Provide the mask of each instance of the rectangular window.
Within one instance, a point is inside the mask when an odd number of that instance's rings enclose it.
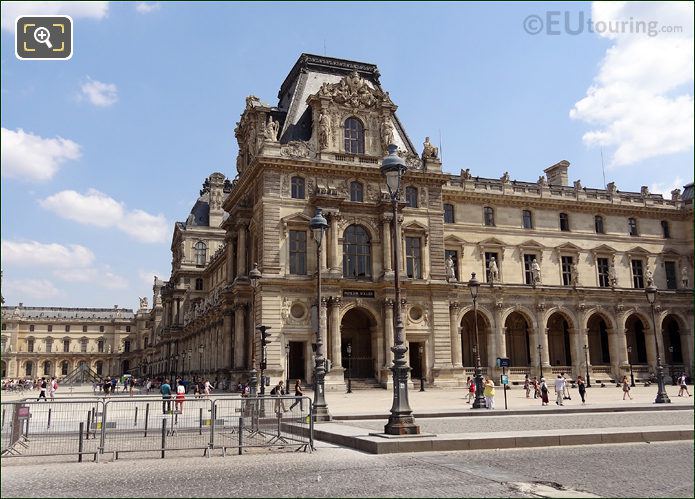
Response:
[[[34,352],[34,348],[35,340],[33,339],[29,339],[27,342],[27,349],[29,353]]]
[[[289,240],[290,273],[290,274],[301,275],[306,275],[307,271],[306,265],[307,251],[307,236],[306,231],[301,231],[291,230]]]
[[[124,353],[129,353],[130,351],[131,344],[130,340],[125,340],[124,345]]]
[[[632,236],[638,236],[637,222],[635,218],[630,218],[628,219],[628,223],[629,235]]]
[[[32,332],[36,331],[35,330],[35,325],[30,325],[29,327],[29,331]]]
[[[676,270],[676,263],[672,261],[665,261],[664,265],[666,277],[666,281],[667,289],[677,289]]]
[[[99,325],[99,330],[100,332],[104,332],[104,327],[102,324],[100,327]]]
[[[535,254],[524,254],[523,259],[524,257],[524,275],[525,283],[529,285],[534,284],[533,278],[532,267],[533,260],[537,258]]]
[[[144,340],[144,348],[147,349],[149,345],[149,338],[145,337]]]
[[[84,325],[83,324],[82,329],[83,332],[87,332],[88,330],[88,326]]]
[[[609,264],[608,258],[597,258],[597,262],[598,280],[600,287],[610,287]]]
[[[52,353],[52,349],[53,341],[52,339],[47,339],[46,342],[46,352],[48,353]]]
[[[604,221],[602,216],[595,216],[595,232],[598,234],[604,234]]]
[[[88,340],[85,339],[81,341],[81,343],[80,348],[82,353],[86,353],[87,352]]]
[[[104,351],[104,342],[103,340],[99,340],[98,343],[98,351],[99,353],[103,353]]]
[[[490,271],[490,263],[494,257],[495,264],[498,268],[499,273],[499,266],[498,253],[494,252],[485,252],[485,265],[486,273],[485,271],[486,278],[486,282],[491,282]],[[498,278],[499,281],[499,275]]]
[[[406,237],[406,270],[408,278],[422,279],[421,258],[421,241],[420,237]]]
[[[567,286],[571,285],[572,281],[572,270],[573,256],[561,256],[561,268],[563,285]]]
[[[670,231],[669,222],[664,220],[665,221],[661,221],[661,223],[663,238],[667,238],[666,239],[670,238]]]
[[[126,332],[131,332],[131,326],[126,326]]]
[[[416,208],[418,207],[418,188],[410,186],[405,188],[405,193],[406,205],[407,207]]]
[[[195,289],[198,291],[202,291],[204,286],[203,279],[201,278],[196,278],[195,283]]]
[[[48,332],[52,332],[53,330],[53,326],[49,324],[47,327],[48,328]]]
[[[450,204],[444,204],[444,223],[455,223],[454,210],[454,206]]]
[[[456,250],[445,250],[445,261],[446,263],[449,259],[450,256],[453,263],[454,274],[457,280],[459,279],[458,266],[458,255]]]
[[[560,225],[560,230],[563,231],[570,231],[569,219],[568,214],[564,213],[560,213],[559,217]]]
[[[532,229],[533,227],[532,214],[530,210],[523,210],[522,213],[522,220],[523,228],[526,229]]]
[[[70,340],[63,340],[63,352],[69,352],[70,350]]]
[[[292,177],[291,182],[291,197],[295,199],[305,199],[305,180],[301,177]]]
[[[70,332],[70,325],[66,325],[65,328],[65,332]]]
[[[484,207],[484,225],[487,226],[493,226],[495,225],[494,218],[494,211],[492,207]]]
[[[632,260],[631,263],[632,272],[633,280],[633,287],[639,289],[643,289],[644,287],[643,264],[642,260]]]

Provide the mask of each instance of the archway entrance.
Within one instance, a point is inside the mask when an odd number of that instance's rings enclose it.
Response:
[[[551,315],[547,321],[548,335],[548,339],[549,359],[552,366],[572,366],[569,328],[569,324],[565,317],[560,313],[556,312]]]
[[[298,379],[306,379],[305,360],[304,353],[305,347],[305,343],[301,342],[289,341],[289,377],[290,381]]]
[[[377,351],[374,345],[372,332],[376,323],[369,313],[363,309],[353,308],[344,315],[341,322],[341,336],[342,366],[345,370],[345,376],[353,378],[375,378],[375,373],[373,352]]]
[[[611,360],[609,348],[608,328],[605,319],[599,314],[594,314],[589,318],[588,325],[588,338],[589,356],[591,365],[610,365]]]
[[[520,312],[512,312],[505,321],[506,335],[506,346],[507,356],[510,360],[511,366],[521,366],[526,367],[531,365],[530,346],[529,335],[528,331],[530,327],[525,317]]]
[[[462,362],[464,367],[471,367],[475,366],[475,313],[471,310],[466,313],[463,317],[461,323]],[[477,312],[478,334],[478,340],[480,351],[480,365],[484,367],[488,366],[488,353],[487,342],[490,326],[486,317],[479,311]]]
[[[129,374],[130,367],[129,362],[129,360],[123,360],[121,365],[122,367],[120,375],[121,374]]]
[[[630,364],[648,364],[647,356],[646,341],[644,331],[645,328],[643,323],[637,315],[631,315],[626,322],[626,338],[628,350],[632,350],[628,352]]]
[[[681,343],[681,338],[679,324],[676,318],[671,315],[667,315],[662,322],[663,343],[665,352],[664,352],[666,363],[671,365],[678,364],[683,364],[683,351]]]

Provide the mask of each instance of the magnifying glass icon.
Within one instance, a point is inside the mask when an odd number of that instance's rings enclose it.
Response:
[[[52,49],[52,45],[50,41],[50,32],[47,28],[43,27],[38,27],[34,32],[34,39],[39,43],[45,43],[49,49]]]

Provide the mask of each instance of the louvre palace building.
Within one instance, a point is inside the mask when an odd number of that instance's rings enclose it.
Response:
[[[74,323],[70,332],[57,329],[58,319],[52,319],[55,342],[68,335],[78,351],[82,347],[81,324],[87,324],[87,351],[47,355],[45,319],[26,307],[3,307],[3,368],[12,376],[25,376],[27,362],[43,374],[43,363],[85,362],[102,372],[155,376],[201,376],[233,383],[248,381],[255,349],[257,364],[265,359],[271,382],[291,378],[312,382],[317,326],[321,332],[328,362],[326,390],[344,390],[347,376],[366,386],[390,387],[394,322],[394,280],[391,200],[379,167],[389,144],[395,144],[408,169],[403,178],[397,225],[400,238],[402,307],[411,377],[436,387],[463,387],[475,364],[475,322],[483,373],[498,376],[497,358],[509,358],[511,381],[521,381],[523,376],[565,372],[572,377],[589,372],[593,381],[614,381],[633,370],[638,381],[655,372],[657,345],[667,372],[693,371],[693,184],[674,190],[668,199],[648,191],[624,192],[611,182],[606,189],[586,187],[572,177],[568,160],[538,167],[538,180],[515,180],[506,172],[460,170],[459,174],[444,173],[437,148],[426,139],[411,140],[387,91],[381,87],[376,65],[302,53],[280,86],[276,105],[254,96],[247,97],[235,133],[239,148],[234,179],[217,172],[206,177],[198,199],[185,221],[177,222],[173,229],[171,275],[154,279],[152,302],[142,298],[140,310],[109,318],[109,353],[101,353],[96,321],[62,316],[60,324]],[[328,221],[320,259],[309,223],[319,207]],[[256,325],[270,326],[271,340],[263,360]],[[477,301],[477,322],[468,282],[474,272],[481,283]],[[653,315],[644,288],[652,283],[658,288]],[[317,304],[317,269],[321,268],[322,300]],[[253,287],[248,275],[256,264],[261,276]]]

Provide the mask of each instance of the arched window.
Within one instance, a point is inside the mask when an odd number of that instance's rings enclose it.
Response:
[[[350,117],[345,121],[344,132],[344,138],[345,152],[351,154],[364,154],[364,128],[361,122],[356,117]]]
[[[62,376],[66,376],[68,373],[68,362],[66,361],[62,361],[61,364],[61,374]]]
[[[301,177],[295,176],[291,178],[291,197],[294,199],[305,199],[305,180]]]
[[[343,267],[343,273],[344,277],[352,277],[354,278],[371,276],[371,244],[369,234],[362,226],[356,225],[351,225],[345,231],[343,236],[344,244],[343,254],[344,258]]]
[[[103,372],[103,363],[102,361],[98,361],[95,365],[97,375],[101,376]]]
[[[44,375],[49,376],[51,375],[51,362],[49,361],[44,361],[43,366],[43,371]]]
[[[408,186],[405,190],[405,196],[406,206],[413,208],[418,208],[418,189],[412,186]]]
[[[350,197],[351,201],[356,202],[363,202],[363,184],[357,181],[353,181],[350,185]]]
[[[493,226],[495,225],[494,218],[494,209],[491,207],[487,206],[485,207],[484,208],[484,225],[487,226]]]
[[[595,232],[598,234],[603,234],[605,233],[603,216],[597,215],[595,217]]]
[[[33,362],[29,361],[25,363],[25,375],[28,376],[32,376],[33,374]]]
[[[206,258],[207,248],[206,244],[202,241],[198,241],[194,246],[195,252],[195,261],[197,266],[204,266],[206,262]]]
[[[530,210],[523,210],[522,213],[522,218],[523,228],[526,229],[532,229],[533,225],[532,214]]]

